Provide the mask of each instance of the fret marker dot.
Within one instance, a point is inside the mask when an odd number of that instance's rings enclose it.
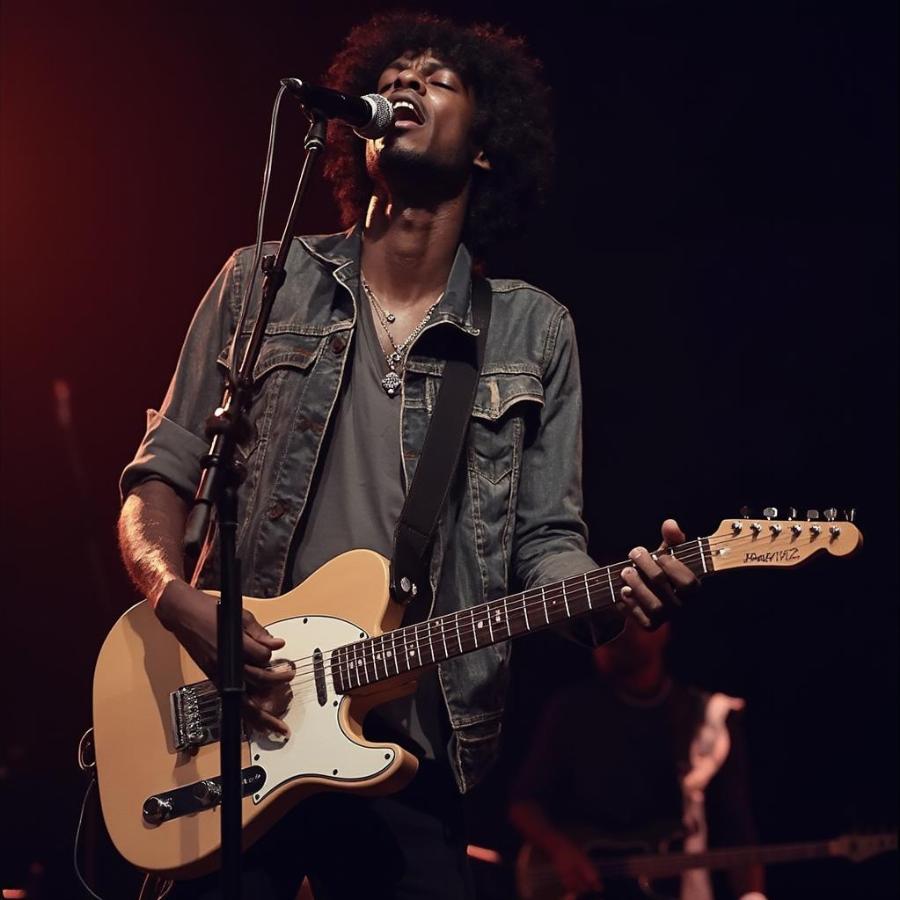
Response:
[[[415,650],[410,650],[409,652],[409,656],[415,656]]]
[[[388,650],[387,652],[386,650],[386,657],[390,658],[391,656],[392,658],[392,651]]]
[[[477,626],[477,628],[482,629],[484,624],[483,621],[478,621]]]

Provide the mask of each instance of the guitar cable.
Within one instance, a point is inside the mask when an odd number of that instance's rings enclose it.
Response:
[[[81,739],[78,750],[78,762],[80,770],[91,773],[82,801],[74,838],[73,853],[73,866],[77,879],[92,900],[104,900],[91,887],[83,876],[79,862],[79,849],[87,804],[92,790],[97,783],[95,760],[92,755],[92,730],[88,730]],[[171,892],[174,882],[147,873],[143,879],[137,900],[162,900]],[[147,893],[152,889],[153,893]]]
[[[93,891],[81,873],[79,862],[79,848],[85,812],[88,799],[93,788],[96,783],[96,773],[92,772],[81,805],[80,812],[76,829],[73,850],[73,867],[78,880],[84,889],[90,896],[94,900],[104,900],[98,894]],[[80,757],[79,764],[82,769],[88,771]]]

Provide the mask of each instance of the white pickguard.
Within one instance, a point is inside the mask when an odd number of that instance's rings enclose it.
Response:
[[[266,777],[263,787],[253,798],[257,802],[284,783],[303,776],[324,776],[337,781],[353,781],[372,777],[392,765],[396,753],[389,747],[371,747],[358,745],[341,727],[339,720],[340,705],[348,699],[334,692],[330,674],[331,650],[367,636],[353,623],[341,619],[322,616],[301,616],[271,623],[266,626],[271,635],[285,640],[285,647],[278,652],[278,657],[297,661],[297,675],[292,686],[294,697],[284,718],[292,733],[286,741],[274,740],[255,731],[250,738],[251,762],[265,769]],[[312,655],[317,648],[322,651],[326,678],[327,699],[323,706],[318,702],[311,664]]]

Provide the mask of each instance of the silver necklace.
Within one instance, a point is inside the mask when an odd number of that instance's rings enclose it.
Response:
[[[381,380],[381,385],[389,397],[394,397],[401,387],[404,368],[405,352],[426,326],[443,296],[443,292],[429,308],[422,319],[405,340],[398,344],[387,325],[396,321],[396,317],[382,306],[364,277],[360,274],[360,281],[364,291],[392,347],[392,351],[384,354],[389,371]]]

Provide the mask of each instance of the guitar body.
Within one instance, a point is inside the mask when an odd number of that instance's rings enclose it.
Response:
[[[218,741],[176,750],[171,695],[183,687],[207,680],[175,638],[160,625],[148,602],[140,602],[120,618],[104,642],[95,669],[93,700],[94,733],[99,790],[104,820],[119,853],[138,868],[170,877],[195,877],[217,868],[220,845],[220,812],[215,803],[197,807],[196,786],[220,775]],[[362,723],[370,708],[416,689],[411,674],[360,691],[336,694],[327,676],[318,692],[311,676],[304,677],[304,662],[297,662],[293,699],[285,719],[292,732],[284,743],[253,732],[243,741],[242,768],[259,776],[242,803],[245,848],[261,836],[289,807],[310,794],[324,790],[373,795],[389,793],[402,788],[416,772],[417,760],[396,744],[372,744],[363,737]],[[398,627],[404,610],[389,598],[389,561],[370,550],[353,550],[330,561],[299,586],[281,597],[265,600],[244,598],[244,606],[275,636],[287,642],[276,658],[304,661],[321,648],[327,658],[331,648]],[[190,811],[156,823],[148,822],[144,810],[148,797],[175,796],[175,812]]]
[[[247,848],[292,806],[310,794],[326,790],[372,795],[392,793],[402,787],[415,775],[417,760],[395,743],[372,743],[363,736],[364,717],[375,706],[415,690],[417,675],[445,661],[615,604],[625,561],[402,627],[403,609],[389,599],[389,561],[370,550],[353,550],[332,559],[286,595],[268,600],[244,598],[244,605],[270,633],[286,641],[277,658],[295,664],[291,704],[284,718],[292,734],[285,740],[253,732],[245,734],[242,748],[243,842]],[[93,701],[95,754],[102,810],[111,838],[123,856],[140,869],[174,878],[198,876],[217,867],[220,847],[219,702],[216,690],[144,601],[123,614],[104,641],[95,670]],[[852,522],[836,523],[831,509],[823,522],[724,520],[716,533],[666,550],[702,577],[728,568],[790,568],[818,553],[847,557],[863,542]]]

